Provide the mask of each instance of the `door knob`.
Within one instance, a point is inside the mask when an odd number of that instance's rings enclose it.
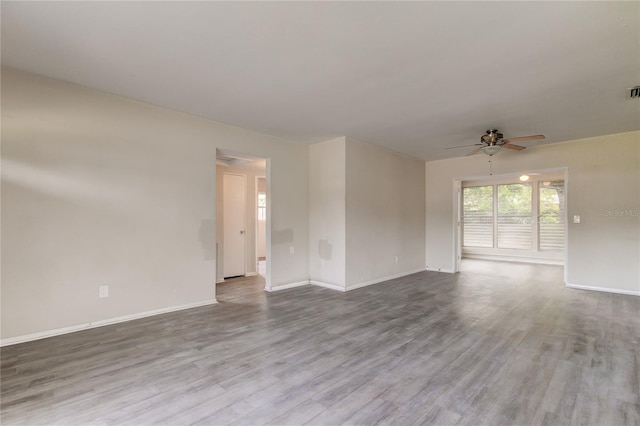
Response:
[[[244,230],[242,230],[241,229],[240,234],[244,234]]]

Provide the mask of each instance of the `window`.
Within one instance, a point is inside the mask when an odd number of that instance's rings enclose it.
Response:
[[[503,185],[497,185],[498,200],[497,229],[497,247],[508,249],[531,249],[532,245],[532,193],[530,184],[507,184]]]
[[[564,220],[564,182],[562,180],[546,181],[539,182],[539,251],[562,251],[564,248],[564,231],[565,227]]]
[[[258,193],[258,220],[261,221],[265,221],[266,219],[266,194],[264,193]]]
[[[462,217],[464,233],[463,234],[463,246],[470,247],[493,247],[493,186],[479,186],[477,187],[469,187],[463,188],[463,217]]]
[[[547,179],[543,176],[536,176],[531,182],[523,183],[508,182],[489,185],[467,186],[462,187],[462,215],[461,219],[462,233],[462,246],[469,249],[466,253],[491,253],[498,254],[498,249],[507,251],[514,256],[517,251],[560,253],[564,250],[565,229],[564,194],[564,179]],[[539,257],[558,256],[553,254],[535,254]]]

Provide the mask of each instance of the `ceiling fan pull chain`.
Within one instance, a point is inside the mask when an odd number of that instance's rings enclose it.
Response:
[[[490,175],[491,177],[493,173],[492,172],[492,158],[490,155],[488,162],[489,162]]]

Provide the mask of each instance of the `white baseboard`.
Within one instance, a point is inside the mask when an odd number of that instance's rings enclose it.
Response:
[[[248,277],[252,276],[256,276],[257,274],[257,272],[248,272],[244,275]]]
[[[452,274],[455,273],[454,270],[450,269],[442,269],[426,267],[425,270],[433,272],[437,272],[448,273]]]
[[[346,291],[349,291],[371,285],[390,280],[425,271],[424,267],[416,270],[409,271],[380,278],[364,282],[348,286],[347,285]]]
[[[627,290],[619,289],[615,289],[603,287],[591,286],[566,283],[566,287],[577,289],[595,291],[604,292],[627,295],[640,296],[640,291]]]
[[[0,340],[0,347],[42,339],[59,335],[100,327],[109,325],[162,314],[177,311],[199,307],[218,303],[216,299],[199,302],[186,304],[164,308],[133,314],[71,326],[20,336]]]
[[[309,281],[307,280],[305,281],[304,281],[292,283],[276,286],[269,289],[265,288],[265,291],[269,291],[270,292],[282,290],[292,288],[308,285],[309,285]]]
[[[338,291],[345,292],[347,288],[333,284],[326,283],[318,281],[310,280],[310,284],[312,285],[330,289]]]

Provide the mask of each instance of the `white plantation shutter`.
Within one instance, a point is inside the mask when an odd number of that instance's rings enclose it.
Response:
[[[463,233],[463,247],[493,247],[493,186],[480,186],[478,187],[469,187],[463,188],[463,215],[462,219]]]
[[[463,246],[468,247],[493,247],[493,216],[487,216],[483,214],[475,214],[471,213],[468,215],[463,217],[463,225],[464,229],[463,240]]]
[[[560,180],[555,181],[539,182],[539,251],[564,251],[565,229],[564,194],[564,181]]]
[[[469,253],[493,254],[506,253],[513,256],[515,251],[522,251],[522,256],[527,257],[526,253],[547,252],[551,258],[558,259],[558,255],[564,251],[565,232],[565,208],[564,179],[546,180],[542,176],[534,178],[531,182],[521,183],[487,184],[476,186],[463,186],[461,201],[462,246],[469,249]]]
[[[505,249],[519,249],[528,250],[532,249],[533,236],[532,217],[532,193],[530,184],[507,184],[507,185],[497,185],[498,201],[497,228],[498,230],[497,247]]]

